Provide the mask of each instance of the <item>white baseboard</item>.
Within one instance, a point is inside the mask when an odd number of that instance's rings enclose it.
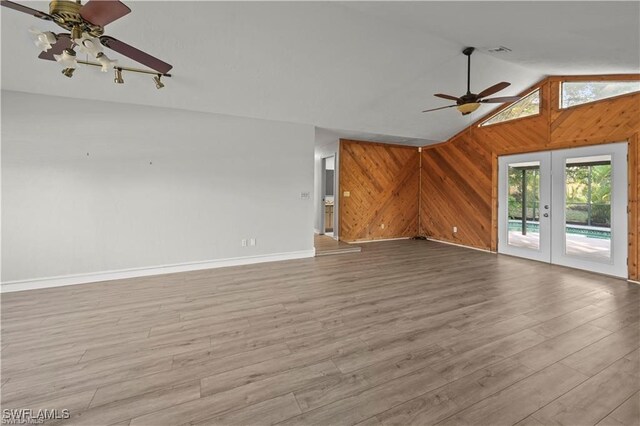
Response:
[[[427,237],[427,240],[444,244],[460,247],[470,249],[487,253],[496,254],[498,253],[492,251],[475,247],[464,245],[446,241],[430,238]]]
[[[315,249],[301,251],[242,257],[194,262],[139,268],[135,268],[120,270],[62,276],[3,282],[0,287],[2,293],[55,287],[91,283],[149,276],[217,268],[296,259],[315,257]]]
[[[640,281],[630,280],[632,279],[627,279],[628,282],[635,284],[640,285]]]

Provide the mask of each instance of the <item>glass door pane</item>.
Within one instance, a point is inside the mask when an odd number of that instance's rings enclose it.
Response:
[[[508,165],[508,178],[509,182],[508,207],[509,224],[508,229],[508,244],[512,246],[540,250],[540,235],[539,231],[540,223],[539,217],[540,213],[540,161],[525,163],[513,163]]]
[[[602,155],[589,157],[567,158],[565,164],[565,254],[569,256],[581,257],[595,261],[611,262],[611,226],[612,172],[611,155]]]

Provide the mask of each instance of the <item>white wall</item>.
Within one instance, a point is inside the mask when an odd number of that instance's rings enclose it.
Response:
[[[339,148],[339,137],[333,135],[321,129],[316,129],[314,157],[315,158],[314,173],[314,227],[316,232],[319,232],[321,228],[321,217],[324,213],[324,207],[321,203],[322,183],[322,159],[330,156],[335,155],[335,174],[336,188],[334,188],[334,194],[338,194],[339,184],[339,160],[338,156]],[[339,213],[338,208],[338,203],[334,202],[334,218],[337,218]],[[339,229],[335,224],[334,227],[334,235],[339,235]]]
[[[301,192],[313,192],[314,126],[159,108],[63,98],[2,91],[2,283],[61,276],[283,253],[304,257],[313,254],[313,200],[301,198]],[[241,247],[241,238],[257,238],[256,247]]]

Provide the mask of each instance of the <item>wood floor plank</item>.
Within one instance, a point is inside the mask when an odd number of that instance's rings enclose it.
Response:
[[[532,370],[510,359],[507,359],[452,382],[425,394],[396,406],[378,415],[377,418],[385,425],[421,425],[434,424],[453,415],[458,412],[532,374]]]
[[[630,325],[592,344],[562,360],[562,363],[583,373],[589,375],[594,375],[613,363],[617,360],[625,356],[640,347],[640,333],[637,325]]]
[[[623,358],[613,364],[533,414],[535,418],[544,424],[597,424],[625,401],[640,390],[640,366]]]
[[[599,426],[632,426],[637,425],[640,419],[640,392],[636,392],[624,402],[597,424]]]
[[[560,364],[556,363],[549,367],[522,380],[479,402],[444,421],[438,424],[445,425],[476,424],[497,426],[515,424],[586,380],[587,376]]]

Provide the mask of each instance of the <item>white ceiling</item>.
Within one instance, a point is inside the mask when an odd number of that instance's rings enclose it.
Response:
[[[114,85],[112,74],[103,75],[94,68],[77,70],[72,80],[61,75],[58,64],[40,60],[26,30],[31,26],[54,31],[55,25],[2,7],[2,89],[194,110],[310,124],[329,129],[349,129],[349,134],[380,135],[379,140],[402,140],[412,143],[444,140],[490,109],[487,104],[474,114],[462,118],[454,109],[423,114],[419,111],[448,104],[432,96],[435,92],[463,95],[466,83],[466,58],[459,52],[469,44],[481,48],[473,57],[472,90],[476,92],[505,79],[513,84],[499,95],[514,95],[547,75],[639,72],[640,3],[634,2],[248,2],[128,1],[133,13],[108,26],[107,33],[174,64],[173,76],[159,92],[149,76],[125,74],[126,85]],[[501,45],[511,48],[513,53],[489,54],[485,49]],[[46,11],[48,3],[37,1],[28,5]],[[123,57],[120,65],[136,65]]]

